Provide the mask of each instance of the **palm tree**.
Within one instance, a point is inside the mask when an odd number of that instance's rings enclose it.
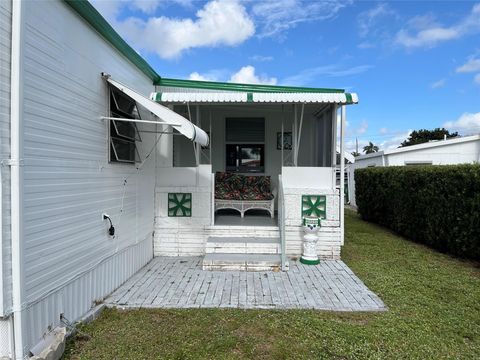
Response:
[[[353,151],[351,154],[355,157],[360,155],[360,153],[356,151]]]
[[[378,146],[375,145],[371,142],[369,142],[369,144],[367,146],[363,147],[363,151],[367,154],[378,152],[379,150]]]

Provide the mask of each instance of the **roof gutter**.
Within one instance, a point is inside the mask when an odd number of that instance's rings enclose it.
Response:
[[[14,329],[13,340],[14,346],[14,358],[19,360],[24,358],[23,325],[22,315],[23,311],[22,306],[24,294],[23,287],[23,266],[22,221],[22,185],[23,171],[21,167],[22,159],[22,148],[23,96],[23,76],[22,72],[23,62],[23,55],[22,42],[24,28],[22,14],[24,3],[23,1],[12,1],[12,30],[11,53],[11,91],[11,110],[10,114],[11,132],[10,136],[11,146],[10,152],[11,156],[9,163],[11,167],[11,212],[12,282],[13,321]]]

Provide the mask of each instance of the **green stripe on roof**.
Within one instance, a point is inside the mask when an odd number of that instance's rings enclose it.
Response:
[[[154,84],[160,81],[161,77],[156,72],[139,54],[128,45],[125,41],[112,27],[92,5],[86,0],[63,0],[68,5],[88,23],[107,41],[147,76],[151,79]]]
[[[351,104],[353,103],[352,96],[350,93],[345,93],[346,100],[347,104]]]
[[[193,80],[187,80],[167,78],[162,78],[153,84],[160,86],[171,87],[189,88],[211,90],[219,90],[232,91],[247,92],[251,93],[255,92],[276,93],[320,93],[345,93],[345,90],[341,89],[317,88],[283,86],[269,85],[245,84],[218,82],[201,81]]]

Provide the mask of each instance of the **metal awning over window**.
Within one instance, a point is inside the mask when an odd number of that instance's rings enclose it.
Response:
[[[209,146],[209,138],[206,132],[185,118],[166,107],[155,102],[114,80],[109,77],[105,77],[107,82],[120,91],[131,98],[137,103],[158,117],[160,121],[157,123],[161,124],[165,123],[171,126],[180,133],[189,139],[200,144],[202,146]],[[151,123],[151,122],[143,120],[131,120],[136,122]]]

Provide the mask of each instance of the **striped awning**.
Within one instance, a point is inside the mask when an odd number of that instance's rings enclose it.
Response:
[[[170,125],[180,133],[189,139],[200,144],[202,146],[208,146],[209,142],[209,137],[207,133],[199,127],[193,124],[187,119],[171,110],[169,108],[147,98],[124,85],[108,77],[105,80],[111,85],[132,99],[137,103],[155,115],[159,118],[158,124],[166,123]]]
[[[156,92],[151,94],[151,100],[162,103],[255,103],[316,103],[339,104],[354,104],[358,103],[358,97],[356,93],[297,93],[287,92],[283,93],[251,92]]]

